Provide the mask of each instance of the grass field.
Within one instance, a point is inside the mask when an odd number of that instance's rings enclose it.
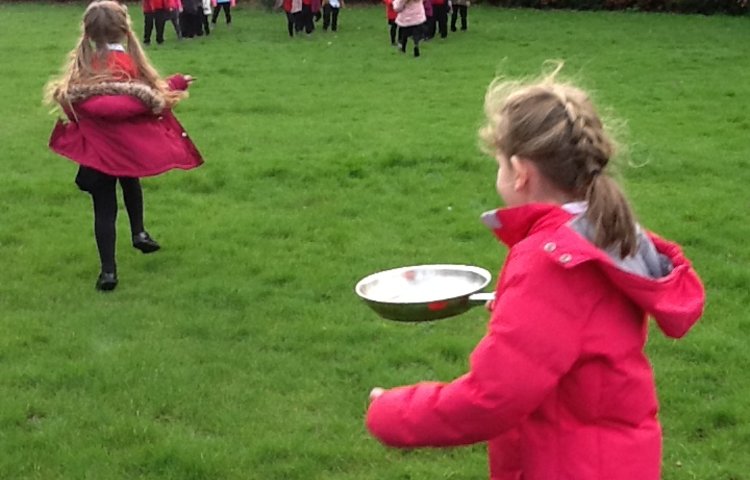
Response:
[[[237,8],[232,30],[220,23],[211,37],[177,43],[169,26],[165,45],[149,47],[150,58],[164,74],[178,71],[198,77],[189,98],[176,112],[206,158],[205,167],[144,180],[147,228],[165,248],[145,258],[129,246],[126,212],[120,209],[118,255],[120,286],[110,295],[93,290],[98,267],[89,198],[74,187],[75,165],[48,152],[46,144],[54,119],[41,104],[41,89],[77,39],[81,5],[2,4],[0,131],[3,173],[0,180],[0,465],[1,479],[333,479],[478,479],[487,476],[484,447],[404,452],[384,449],[367,435],[362,423],[369,390],[427,379],[449,380],[466,371],[467,356],[484,331],[487,314],[478,308],[454,320],[420,325],[399,325],[380,320],[355,297],[352,286],[360,277],[377,270],[416,263],[468,263],[498,271],[505,252],[478,221],[479,214],[500,204],[494,191],[495,164],[477,149],[476,131],[481,122],[484,89],[497,73],[515,76],[537,75],[546,59],[565,59],[567,73],[593,92],[597,102],[628,126],[621,140],[629,146],[629,162],[620,169],[642,223],[683,245],[708,286],[706,317],[685,340],[673,343],[654,330],[648,349],[657,375],[665,437],[664,480],[750,480],[749,339],[750,190],[748,18],[525,11],[471,7],[469,31],[426,43],[418,60],[390,48],[382,7],[343,9],[338,34],[315,32],[313,38],[287,38],[284,15]],[[139,33],[143,20],[135,5],[131,9]]]

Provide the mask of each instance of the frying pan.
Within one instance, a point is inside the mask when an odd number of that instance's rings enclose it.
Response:
[[[384,318],[397,321],[412,322],[431,321],[451,317],[465,312],[474,306],[483,305],[489,300],[495,299],[492,292],[481,292],[491,281],[491,274],[485,269],[473,266],[447,265],[422,265],[401,267],[374,273],[363,278],[355,285],[355,292],[367,305]]]

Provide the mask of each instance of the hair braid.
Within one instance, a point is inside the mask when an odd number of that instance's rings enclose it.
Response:
[[[605,135],[604,127],[587,97],[582,96],[580,106],[575,99],[562,97],[563,105],[570,122],[571,139],[577,170],[577,186],[585,188],[585,198],[588,202],[587,217],[594,226],[595,233],[594,243],[603,247],[616,246],[623,257],[633,254],[637,247],[637,240],[634,215],[624,194],[617,183],[610,177],[605,169],[614,153],[614,145]]]

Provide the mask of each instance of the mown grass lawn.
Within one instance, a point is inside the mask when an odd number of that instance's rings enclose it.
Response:
[[[706,317],[684,341],[669,341],[654,330],[648,349],[656,370],[665,435],[664,479],[750,480],[749,339],[750,190],[748,18],[505,10],[472,6],[469,31],[425,44],[421,59],[403,56],[390,47],[382,7],[343,9],[338,34],[315,32],[313,38],[287,38],[283,14],[237,8],[232,30],[220,23],[211,37],[178,43],[168,26],[166,44],[149,48],[150,57],[163,73],[186,72],[199,78],[177,113],[206,158],[205,167],[144,180],[147,227],[165,248],[145,258],[129,246],[125,209],[120,214],[118,255],[120,286],[112,295],[93,291],[98,268],[89,198],[74,187],[75,165],[50,153],[45,146],[54,120],[40,101],[43,84],[57,70],[77,37],[82,5],[2,4],[0,131],[3,172],[0,189],[0,479],[477,479],[486,476],[484,447],[404,452],[384,449],[367,436],[362,422],[369,389],[429,379],[449,380],[466,371],[467,356],[484,331],[487,314],[478,308],[452,321],[403,326],[380,320],[355,297],[352,286],[360,277],[377,270],[416,263],[468,263],[498,271],[505,253],[478,221],[479,213],[499,205],[494,190],[495,163],[478,151],[475,131],[482,121],[483,90],[496,74],[535,76],[546,59],[565,59],[567,72],[593,93],[599,104],[627,125],[621,140],[629,146],[629,162],[620,169],[642,223],[683,245],[708,286]],[[139,33],[143,22],[136,3],[130,8]]]

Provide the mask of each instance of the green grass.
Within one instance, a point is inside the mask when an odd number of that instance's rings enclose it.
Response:
[[[72,184],[76,166],[46,150],[53,119],[40,102],[42,88],[77,39],[80,5],[2,5],[0,124],[3,172],[0,187],[0,479],[474,479],[486,476],[485,448],[410,451],[385,450],[367,435],[362,423],[368,389],[430,379],[449,380],[466,371],[466,357],[485,330],[486,313],[477,309],[451,321],[409,326],[383,322],[357,300],[351,288],[360,277],[377,270],[415,263],[469,263],[498,271],[505,253],[478,221],[478,214],[499,205],[494,189],[495,164],[477,149],[476,131],[481,122],[484,89],[496,73],[533,77],[546,59],[564,59],[571,74],[626,126],[632,166],[621,169],[640,219],[651,228],[682,243],[708,286],[706,317],[683,342],[668,341],[654,330],[648,349],[657,374],[665,436],[664,479],[750,480],[750,429],[747,340],[749,332],[750,183],[747,111],[750,31],[747,18],[506,10],[472,7],[469,32],[425,44],[420,60],[401,55],[389,46],[384,13],[381,7],[343,9],[338,35],[316,32],[313,39],[287,39],[283,15],[238,8],[232,31],[220,24],[209,38],[177,43],[168,27],[166,44],[148,51],[162,73],[179,71],[199,77],[178,115],[207,159],[205,167],[144,180],[147,226],[165,249],[146,258],[129,247],[126,214],[120,212],[118,258],[121,284],[113,294],[99,294],[92,288],[98,270],[89,198]],[[130,8],[139,33],[143,22],[136,4]]]

